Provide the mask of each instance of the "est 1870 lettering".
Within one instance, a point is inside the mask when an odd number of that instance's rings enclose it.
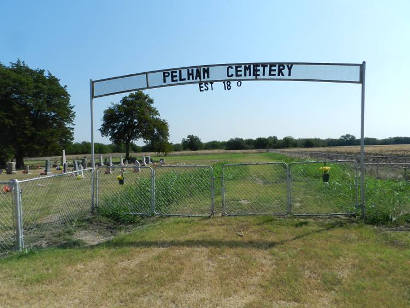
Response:
[[[213,84],[214,86],[214,82],[200,82],[199,84],[198,82],[199,90],[200,92],[213,91],[214,89]],[[232,89],[232,85],[236,84],[237,87],[241,87],[242,83],[242,81],[235,81],[237,82],[229,81],[224,81],[222,82],[224,89],[228,91]]]

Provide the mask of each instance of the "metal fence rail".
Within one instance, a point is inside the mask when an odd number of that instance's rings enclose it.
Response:
[[[212,167],[203,165],[167,165],[165,166],[159,166],[154,169],[155,187],[155,214],[166,216],[212,216],[214,212],[214,176]]]
[[[222,168],[222,201],[223,215],[257,215],[266,214],[285,215],[287,212],[287,187],[288,183],[287,170],[287,164],[278,162],[270,163],[253,163],[225,164]]]
[[[109,216],[111,214],[122,213],[126,215],[132,214],[134,215],[149,216],[154,214],[153,183],[153,169],[149,167],[123,166],[109,166],[107,167],[99,167],[96,171],[96,207],[99,212]]]
[[[292,214],[301,216],[306,215],[353,215],[357,213],[358,207],[358,169],[355,161],[311,161],[309,162],[295,162],[289,164],[290,182],[290,205]]]

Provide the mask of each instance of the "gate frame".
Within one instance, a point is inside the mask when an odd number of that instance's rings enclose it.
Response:
[[[214,217],[215,193],[215,176],[213,167],[210,165],[197,165],[193,164],[189,165],[178,165],[172,164],[174,165],[160,165],[153,169],[154,171],[153,175],[154,187],[154,191],[153,198],[156,199],[156,170],[158,169],[170,167],[171,168],[205,168],[210,170],[211,177],[210,178],[210,184],[211,202],[210,211],[209,215],[193,214],[164,214],[156,212],[156,210],[154,207],[154,215],[166,217]]]
[[[276,216],[280,217],[289,215],[289,193],[290,183],[288,173],[289,168],[288,163],[284,162],[257,162],[253,163],[241,163],[223,164],[222,167],[221,188],[222,198],[222,216],[248,216],[267,215]],[[271,213],[267,214],[261,213],[234,214],[229,214],[226,212],[225,191],[225,185],[224,172],[225,166],[244,166],[244,165],[248,166],[249,165],[281,165],[285,168],[286,172],[286,179],[287,201],[287,207],[286,211],[282,214],[283,213]]]
[[[150,169],[151,190],[150,191],[150,214],[142,213],[128,213],[132,215],[145,216],[155,216],[155,188],[154,173],[154,169],[150,166],[139,166],[133,165],[123,166],[117,165],[113,165],[111,166],[99,166],[95,169],[95,173],[96,175],[93,184],[95,183],[95,198],[94,209],[99,207],[99,171],[102,169],[108,169],[106,168],[115,169],[133,169],[137,168],[144,169]]]
[[[290,212],[289,214],[296,217],[336,217],[338,216],[355,217],[357,213],[302,213],[298,214],[292,213],[293,206],[292,197],[292,173],[291,169],[292,165],[314,164],[315,163],[350,163],[353,165],[355,172],[354,179],[353,177],[355,188],[355,206],[356,210],[359,207],[358,202],[358,175],[357,177],[358,171],[358,166],[357,161],[353,160],[330,160],[328,161],[324,160],[319,161],[304,161],[292,162],[288,164],[289,173],[290,177],[289,190],[289,195],[290,201],[289,199]]]

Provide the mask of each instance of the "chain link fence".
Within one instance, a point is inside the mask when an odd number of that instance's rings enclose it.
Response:
[[[225,164],[222,168],[222,206],[224,215],[253,215],[268,214],[285,215],[287,212],[287,184],[287,165],[284,163],[257,163],[235,164]]]
[[[116,215],[167,216],[211,216],[215,214],[230,215],[284,215],[307,216],[354,215],[360,213],[359,204],[359,168],[355,161],[315,161],[311,162],[295,162],[287,164],[281,162],[214,165],[215,171],[211,166],[197,165],[165,165],[153,167],[121,166],[99,167],[95,171],[91,169],[24,180],[0,181],[0,256],[14,249],[41,247],[59,243],[64,236],[64,226],[86,217],[94,210],[101,214],[111,217]],[[365,197],[366,201],[366,221],[373,223],[382,223],[400,221],[410,222],[410,186],[409,163],[366,163]],[[215,173],[222,182],[218,187],[218,198],[222,199],[222,208],[215,213]]]
[[[358,169],[355,161],[316,161],[314,162],[295,162],[289,164],[290,182],[290,201],[291,213],[295,215],[353,215],[357,213],[358,209]]]
[[[199,165],[167,165],[155,168],[155,214],[166,216],[209,216],[213,215],[214,209],[214,176],[212,167]]]
[[[10,182],[0,182],[0,246],[0,255],[4,254],[8,251],[13,249],[16,244],[16,239],[15,208],[13,200],[14,191],[13,187],[15,186]]]
[[[366,163],[365,166],[366,171],[365,184],[366,216],[366,221],[370,223],[382,223],[400,221],[403,223],[410,223],[410,176],[409,171],[410,167],[410,163]]]
[[[137,215],[148,216],[154,214],[153,185],[153,169],[149,167],[133,167],[110,166],[106,167],[99,167],[96,172],[96,189],[95,193],[96,197],[96,207],[98,212],[106,216],[111,217],[121,215]]]

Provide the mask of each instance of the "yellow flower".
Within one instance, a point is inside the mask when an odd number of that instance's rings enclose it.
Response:
[[[328,173],[330,171],[331,167],[325,166],[323,166],[319,168],[322,172],[323,170],[323,173]]]
[[[118,175],[117,178],[117,180],[123,180],[124,179],[122,175]]]

